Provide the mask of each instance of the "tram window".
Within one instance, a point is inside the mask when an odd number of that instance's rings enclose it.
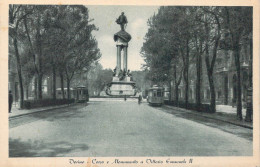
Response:
[[[150,96],[152,96],[152,92],[150,90],[149,95]]]
[[[159,91],[158,90],[157,95],[158,97],[162,97],[163,96],[163,92]]]
[[[153,92],[153,97],[156,97],[157,95],[157,93],[155,89]]]

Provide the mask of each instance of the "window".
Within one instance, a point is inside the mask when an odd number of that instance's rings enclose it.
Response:
[[[163,92],[160,90],[158,90],[157,95],[157,97],[163,97]]]
[[[157,94],[156,90],[153,90],[153,96],[156,97],[157,95]]]

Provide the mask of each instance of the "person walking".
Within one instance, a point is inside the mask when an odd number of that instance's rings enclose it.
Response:
[[[138,104],[140,104],[142,100],[142,96],[140,95],[139,94],[138,100]]]
[[[11,91],[9,91],[9,113],[11,113],[11,111],[13,100],[13,96]]]

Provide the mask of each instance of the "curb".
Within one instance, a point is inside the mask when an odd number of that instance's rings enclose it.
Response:
[[[50,108],[46,109],[48,108],[41,110],[37,110],[35,111],[22,114],[11,116],[9,116],[9,120],[11,118],[21,117],[20,116],[28,115],[40,112],[44,111],[42,112],[49,110],[53,110],[63,108],[72,106],[78,104],[76,103],[72,103],[74,104],[59,106],[57,106],[53,108]]]
[[[241,124],[232,122],[232,121],[225,120],[217,118],[215,118],[208,116],[202,115],[198,113],[195,113],[196,111],[189,110],[176,107],[167,105],[164,105],[168,108],[178,110],[184,112],[188,112],[194,115],[198,115],[205,118],[216,120],[232,124],[233,125],[234,125],[250,129],[253,129],[253,127],[251,126]]]

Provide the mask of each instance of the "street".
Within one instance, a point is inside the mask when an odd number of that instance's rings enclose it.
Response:
[[[209,120],[182,115],[175,110],[171,115],[166,111],[171,109],[164,107],[153,107],[144,102],[139,105],[136,99],[119,100],[99,99],[92,99],[86,104],[79,104],[60,109],[36,113],[14,118],[9,120],[9,157],[76,157],[99,156],[110,156],[108,157],[123,156],[252,156],[252,130],[224,123],[220,123]]]

